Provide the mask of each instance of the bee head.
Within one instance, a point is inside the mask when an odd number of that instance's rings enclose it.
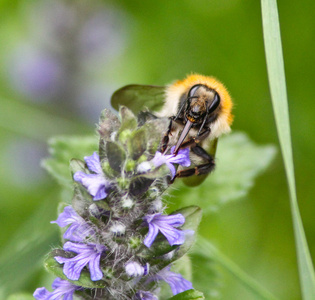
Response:
[[[217,138],[221,135],[230,131],[230,126],[233,120],[232,110],[233,104],[230,96],[227,90],[223,84],[214,78],[197,74],[192,74],[183,79],[175,82],[167,87],[165,92],[166,96],[163,109],[158,114],[158,116],[165,117],[174,117],[175,120],[180,120],[184,126],[175,148],[176,152],[184,141],[190,130],[193,127],[198,130],[198,134],[201,134],[204,128],[211,130],[211,139]]]
[[[187,103],[184,115],[185,115],[185,119],[190,121],[195,125],[199,125],[205,121],[205,118],[209,119],[209,116],[216,110],[220,103],[220,98],[218,94],[213,90],[202,84],[197,84],[190,89],[188,94]]]

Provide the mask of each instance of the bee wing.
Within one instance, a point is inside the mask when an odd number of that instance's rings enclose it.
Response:
[[[215,158],[217,148],[218,138],[215,138],[209,141],[204,145],[204,149],[214,158]]]
[[[162,107],[164,103],[165,93],[165,86],[137,85],[128,85],[121,88],[114,92],[111,98],[111,105],[117,110],[119,109],[119,105],[123,105],[129,108],[136,114],[143,110],[147,108],[151,111],[159,111]]]

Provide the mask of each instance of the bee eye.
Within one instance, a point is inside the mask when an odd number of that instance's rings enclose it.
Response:
[[[220,98],[218,94],[216,92],[213,100],[209,107],[208,112],[211,113],[219,106],[220,102]]]
[[[193,97],[199,87],[201,87],[201,85],[199,84],[194,86],[190,89],[189,94],[188,98],[189,97]]]

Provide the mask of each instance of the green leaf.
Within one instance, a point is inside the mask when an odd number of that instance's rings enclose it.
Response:
[[[139,196],[139,197],[144,194],[148,190],[152,183],[153,183],[154,179],[149,178],[145,176],[137,176],[130,182],[129,189],[129,194],[133,196]]]
[[[188,290],[179,294],[176,295],[168,299],[169,300],[200,300],[205,299],[204,294],[200,292],[192,289],[193,290]]]
[[[132,130],[136,129],[137,125],[137,119],[130,109],[124,106],[121,106],[119,110],[119,114],[121,118],[121,125],[119,130],[119,134],[123,132],[125,129],[133,131]]]
[[[133,160],[138,160],[142,154],[143,154],[146,149],[147,141],[147,132],[145,128],[146,127],[141,127],[140,129],[136,130],[131,134],[130,138],[127,142],[127,144],[129,155]]]
[[[70,280],[64,275],[63,270],[63,265],[59,264],[54,258],[54,256],[60,255],[55,252],[59,250],[54,250],[46,259],[44,265],[45,263],[45,268],[51,273],[60,278],[68,281],[74,284],[74,285],[81,286],[87,288],[104,288],[106,285],[105,281],[92,281],[90,278],[90,273],[86,270],[82,270],[81,273],[79,280],[73,281],[75,280]]]
[[[274,113],[281,149],[289,188],[291,209],[295,238],[295,246],[296,246],[300,280],[303,299],[308,300],[315,299],[315,278],[314,269],[307,243],[299,210],[297,200],[295,184],[294,169],[290,131],[289,114],[284,67],[278,12],[276,0],[261,0],[262,10],[262,15],[264,39],[269,83]]]
[[[181,213],[185,218],[185,222],[183,226],[180,228],[183,230],[188,230],[186,229],[193,230],[195,234],[187,234],[185,238],[185,243],[181,245],[174,255],[173,259],[172,257],[172,262],[180,258],[184,255],[190,250],[194,243],[196,238],[196,233],[198,227],[200,223],[202,215],[202,211],[199,207],[195,206],[189,206],[191,207],[186,207],[178,210],[172,213],[172,214]]]
[[[84,156],[88,156],[93,154],[93,152],[98,150],[98,141],[96,137],[92,136],[58,136],[50,139],[48,143],[49,143],[49,151],[52,157],[42,161],[42,165],[58,182],[60,184],[68,188],[72,188],[72,177],[70,171],[69,165],[71,159],[76,158],[83,160]]]
[[[110,167],[117,172],[121,173],[121,169],[125,162],[126,158],[126,153],[123,147],[119,144],[115,142],[107,142],[105,148],[106,146],[106,153]]]
[[[106,109],[101,112],[101,113],[99,125],[98,130],[100,137],[106,141],[112,140],[111,139],[112,134],[118,130],[120,126],[120,122],[117,116],[113,114],[110,110]]]
[[[147,137],[147,150],[150,154],[154,155],[158,148],[159,144],[167,130],[169,123],[169,119],[167,118],[156,118],[158,119],[151,120],[146,122],[143,126],[147,131],[149,133]]]
[[[249,189],[253,186],[255,177],[257,176],[269,166],[276,153],[275,147],[271,146],[260,146],[256,145],[243,133],[237,132],[220,138],[218,145],[215,171],[207,177],[207,178],[202,184],[195,188],[185,186],[180,180],[176,180],[176,188],[168,198],[170,203],[174,197],[180,200],[180,205],[193,203],[203,208],[203,215],[216,210],[221,206],[226,203],[240,198],[246,195]]]
[[[84,162],[80,160],[76,159],[71,159],[69,163],[69,167],[72,174],[77,173],[75,172],[81,171],[86,172],[86,168],[87,169]]]
[[[200,207],[196,206],[191,206],[183,208],[182,208],[171,213],[172,214],[178,214],[178,213],[182,214],[185,218],[185,224],[180,228],[184,230],[188,229],[196,231],[200,223],[202,215],[202,211]]]

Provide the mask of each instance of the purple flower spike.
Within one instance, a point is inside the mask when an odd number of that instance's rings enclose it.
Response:
[[[92,281],[96,281],[102,279],[103,274],[100,268],[100,258],[102,254],[106,249],[105,245],[95,244],[78,244],[70,242],[65,242],[63,249],[67,251],[71,251],[77,253],[78,255],[72,258],[67,258],[59,256],[55,257],[56,261],[61,264],[64,263],[63,271],[66,276],[71,280],[77,280],[80,278],[80,274],[83,268],[88,264],[89,266],[90,276]]]
[[[157,151],[152,161],[155,167],[158,167],[162,165],[162,164],[166,164],[169,169],[170,169],[172,176],[172,178],[174,178],[176,173],[176,170],[173,164],[178,164],[182,166],[187,167],[191,164],[189,156],[189,148],[181,149],[179,151],[177,155],[173,154],[173,152],[175,148],[175,146],[171,148],[171,152],[172,154],[167,155],[163,155],[162,153]]]
[[[148,223],[149,228],[149,232],[144,241],[144,243],[149,249],[157,236],[159,231],[166,237],[171,246],[176,245],[180,245],[184,243],[185,239],[185,232],[181,230],[174,228],[181,226],[185,223],[185,219],[182,214],[170,215],[162,215],[160,212],[155,214],[144,216],[144,220]]]
[[[168,266],[156,274],[154,277],[155,280],[163,280],[168,284],[170,285],[173,295],[183,292],[187,290],[193,289],[192,283],[187,280],[183,278],[181,274],[175,273],[170,271],[170,266]]]
[[[138,291],[136,294],[135,299],[138,300],[158,300],[157,296],[156,296],[153,294],[149,292],[145,291]]]
[[[71,300],[73,299],[73,295],[75,291],[81,289],[81,287],[73,285],[73,284],[65,280],[59,279],[61,278],[56,278],[53,283],[51,287],[55,290],[52,292],[50,292],[45,288],[44,287],[36,289],[33,295],[36,300],[52,300],[56,299]]]
[[[75,181],[80,182],[88,191],[93,197],[93,200],[100,200],[106,198],[107,196],[106,188],[110,187],[109,186],[109,182],[106,180],[101,167],[99,156],[95,151],[92,156],[88,156],[84,157],[84,158],[89,170],[96,174],[87,174],[81,171],[76,172],[73,177]]]
[[[56,221],[52,221],[51,223],[57,223],[60,227],[64,227],[70,224],[69,228],[66,231],[63,236],[66,239],[73,241],[80,242],[86,238],[86,237],[91,236],[95,234],[94,230],[90,227],[82,217],[78,215],[72,207],[73,206],[68,206],[64,208],[64,212],[61,213]]]

